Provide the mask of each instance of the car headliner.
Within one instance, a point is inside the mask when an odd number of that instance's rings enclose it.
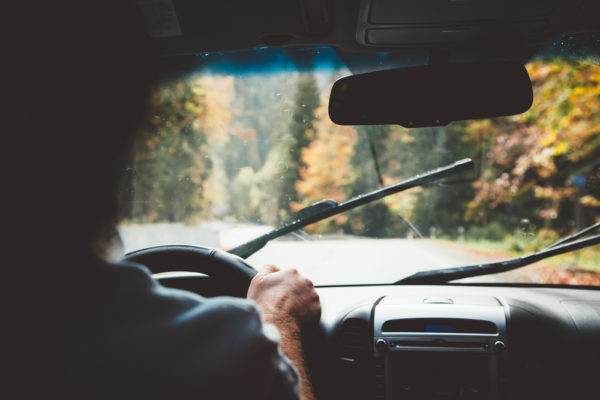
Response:
[[[176,55],[252,48],[261,46],[300,45],[305,46],[326,45],[352,52],[377,51],[406,48],[416,49],[414,44],[398,42],[386,47],[364,46],[357,42],[357,24],[362,9],[370,5],[370,0],[305,0],[283,1],[261,0],[227,0],[215,1],[191,0],[162,0],[157,3],[173,4],[179,33],[155,38],[160,55]],[[556,0],[556,6],[548,17],[546,26],[540,34],[529,37],[508,35],[500,28],[492,35],[481,37],[475,33],[466,40],[442,45],[438,43],[421,43],[418,47],[423,49],[450,51],[458,47],[510,49],[514,50],[548,42],[561,33],[598,31],[596,16],[600,13],[600,3],[593,0]],[[422,15],[422,26],[432,23],[434,16]],[[519,7],[527,2],[510,2],[508,7]],[[317,21],[306,16],[312,12],[313,17],[317,8]],[[440,2],[429,1],[430,9]],[[138,4],[153,3],[142,0]]]

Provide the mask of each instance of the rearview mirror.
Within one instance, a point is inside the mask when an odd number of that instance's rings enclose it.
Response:
[[[531,82],[525,68],[520,64],[509,62],[481,62],[479,63],[457,63],[440,66],[424,66],[373,72],[345,77],[338,80],[333,86],[329,103],[329,116],[334,123],[342,125],[369,125],[398,124],[407,128],[446,125],[452,121],[487,118],[519,114],[529,109],[533,99]]]

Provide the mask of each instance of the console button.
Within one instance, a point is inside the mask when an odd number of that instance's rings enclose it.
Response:
[[[388,348],[388,344],[386,340],[384,339],[378,339],[376,342],[375,346],[378,351],[381,352],[387,352]]]
[[[506,346],[504,342],[499,340],[494,343],[494,350],[498,353],[502,353],[506,351]]]

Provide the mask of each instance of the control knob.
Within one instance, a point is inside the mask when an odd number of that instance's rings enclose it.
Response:
[[[378,339],[376,342],[375,346],[378,351],[384,353],[382,352],[387,352],[388,348],[388,344],[386,340],[384,339]]]

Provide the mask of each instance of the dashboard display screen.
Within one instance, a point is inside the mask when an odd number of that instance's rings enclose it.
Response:
[[[453,332],[453,327],[450,325],[426,325],[426,332],[435,332],[448,333]]]
[[[425,325],[425,331],[428,332],[452,332],[452,325]]]

